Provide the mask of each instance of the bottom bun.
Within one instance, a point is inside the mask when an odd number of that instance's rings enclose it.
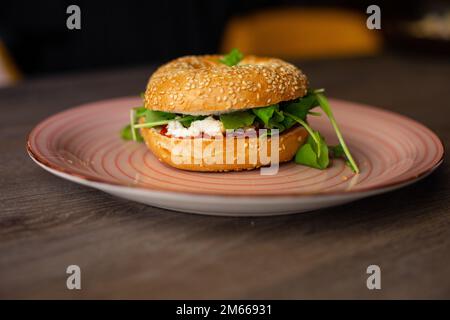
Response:
[[[142,128],[141,133],[147,146],[159,160],[175,168],[192,171],[215,172],[251,170],[263,166],[270,165],[272,161],[277,162],[276,156],[272,157],[272,143],[273,138],[261,139],[257,137],[236,137],[219,139],[209,138],[176,138],[163,135],[159,133],[159,130],[152,128]],[[294,127],[289,130],[284,132],[279,136],[278,151],[278,163],[292,160],[300,146],[305,142],[308,135],[307,131],[302,127]],[[274,150],[276,147],[276,141],[273,145]]]

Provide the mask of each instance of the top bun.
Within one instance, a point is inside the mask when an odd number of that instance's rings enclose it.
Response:
[[[307,78],[300,70],[293,65],[279,59],[253,56],[246,56],[237,65],[230,67],[220,62],[221,55],[206,55],[202,56],[187,56],[176,59],[160,67],[150,78],[145,94],[145,105],[147,109],[176,113],[198,115],[216,114],[271,105],[284,101],[292,100],[305,95],[307,91]]]

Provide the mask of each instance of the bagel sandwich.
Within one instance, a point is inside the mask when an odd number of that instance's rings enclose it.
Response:
[[[250,170],[296,159],[296,163],[310,166],[319,169],[328,168],[332,156],[343,156],[354,172],[359,170],[343,139],[322,89],[318,90],[309,90],[307,76],[299,69],[293,65],[280,59],[248,55],[244,56],[237,49],[233,49],[228,55],[185,56],[174,60],[158,68],[149,79],[143,98],[143,106],[130,110],[130,124],[123,129],[121,134],[123,138],[144,142],[151,151],[160,161],[179,169],[194,171],[215,172]],[[307,117],[321,115],[310,110],[319,106],[330,120],[339,138],[339,145],[331,147],[327,145],[323,136],[308,125]]]

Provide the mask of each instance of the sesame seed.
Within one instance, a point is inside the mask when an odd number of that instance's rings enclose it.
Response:
[[[150,78],[143,102],[148,106],[154,106],[156,110],[161,108],[183,113],[188,106],[190,111],[201,112],[202,109],[208,109],[228,107],[243,108],[250,106],[249,94],[254,96],[258,102],[264,101],[269,105],[273,100],[265,97],[267,95],[283,96],[288,100],[296,98],[298,93],[306,91],[306,76],[294,66],[278,59],[262,60],[254,60],[250,58],[243,64],[231,68],[205,58],[196,56],[180,57],[160,67]],[[211,99],[221,103],[215,106],[210,106]],[[188,93],[194,89],[195,93]],[[164,90],[159,89],[164,86]]]

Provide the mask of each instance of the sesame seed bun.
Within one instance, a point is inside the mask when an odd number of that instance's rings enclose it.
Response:
[[[187,56],[176,59],[160,67],[150,78],[145,94],[144,104],[147,109],[176,113],[196,115],[203,115],[224,113],[239,110],[266,106],[284,101],[292,100],[305,95],[307,91],[307,78],[298,68],[280,59],[251,56],[246,56],[238,65],[230,67],[219,62],[221,55],[206,55],[204,56]]]
[[[147,146],[159,160],[175,168],[192,171],[215,172],[234,171],[251,170],[263,166],[258,152],[257,161],[250,161],[249,155],[252,146],[260,150],[259,139],[256,137],[246,137],[244,148],[245,159],[244,163],[239,163],[237,141],[238,137],[231,140],[223,139],[222,148],[217,147],[216,140],[207,138],[186,139],[170,137],[160,134],[158,129],[152,128],[142,128],[141,133]],[[294,127],[282,133],[279,137],[279,163],[283,162],[290,161],[295,155],[299,147],[304,144],[308,135],[306,130],[302,127]],[[195,159],[189,149],[195,148],[193,142],[198,139],[201,139],[201,150],[209,150],[208,154],[200,153],[200,158]],[[227,148],[226,143],[233,140],[234,146],[234,152],[233,156],[234,162],[226,163],[226,152]],[[270,160],[271,154],[271,138],[267,137],[267,155]],[[175,157],[184,157],[189,160],[182,163],[179,161],[174,161],[173,152]],[[190,148],[186,148],[186,143],[191,144]],[[222,161],[215,161],[220,158]]]

